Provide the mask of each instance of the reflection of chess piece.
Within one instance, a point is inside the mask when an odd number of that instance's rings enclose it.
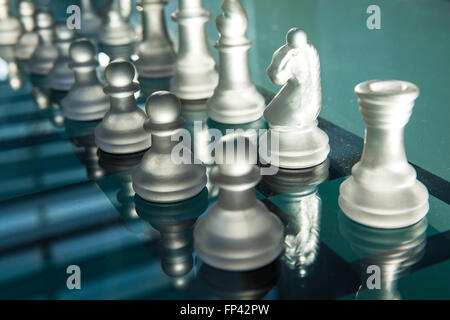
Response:
[[[404,143],[404,128],[411,115],[415,100],[419,94],[419,88],[412,83],[396,80],[373,80],[358,84],[355,88],[355,92],[358,97],[359,108],[366,126],[363,152],[360,161],[353,166],[351,176],[340,185],[339,205],[343,212],[351,219],[364,225],[379,228],[399,228],[414,224],[426,215],[429,209],[428,198],[428,192],[425,186],[416,179],[416,170],[407,162]]]
[[[134,42],[135,38],[135,34],[133,29],[126,18],[121,14],[122,7],[121,0],[112,0],[111,4],[107,13],[106,20],[102,26],[99,34],[98,35],[100,44],[104,45],[115,46],[121,46],[130,44]],[[127,3],[131,6],[130,2]]]
[[[31,0],[22,0],[19,4],[19,10],[20,18],[24,31],[21,35],[15,48],[15,57],[19,62],[26,61],[31,58],[36,49],[39,44],[39,36],[35,30],[35,23],[34,16],[36,8],[35,3]]]
[[[222,4],[223,13],[216,18],[216,25],[220,35],[219,39],[215,46],[219,52],[219,81],[213,95],[207,102],[207,108],[208,116],[215,121],[223,123],[232,124],[248,123],[256,120],[262,116],[265,106],[265,101],[261,94],[257,91],[255,86],[251,81],[248,62],[248,51],[251,46],[251,42],[245,37],[248,21],[246,13],[239,0],[224,0]]]
[[[92,0],[79,0],[80,5],[81,9],[81,28],[77,32],[79,36],[86,37],[96,37],[101,29],[102,21],[100,17],[97,14],[95,6],[92,4]]]
[[[357,299],[380,299],[389,300],[401,298],[397,286],[397,282],[398,278],[405,274],[412,266],[422,259],[426,243],[426,230],[428,224],[426,218],[413,225],[405,228],[395,229],[378,229],[364,226],[356,223],[347,218],[342,212],[338,214],[340,231],[347,240],[355,252],[360,256],[362,283],[356,296]],[[377,288],[377,273],[370,269],[369,266],[375,266],[376,270],[379,268],[379,285]]]
[[[10,12],[10,7],[9,0],[0,0],[0,45],[15,45],[20,37],[22,30],[21,24],[17,18],[11,17]]]

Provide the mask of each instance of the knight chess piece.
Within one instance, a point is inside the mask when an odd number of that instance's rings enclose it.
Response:
[[[47,75],[52,68],[58,57],[58,48],[53,44],[54,38],[53,26],[54,20],[53,15],[49,9],[38,9],[35,16],[37,31],[39,35],[39,44],[34,53],[28,62],[29,69],[31,74],[42,75]]]
[[[18,19],[10,15],[10,5],[9,0],[0,0],[0,45],[15,45],[17,42],[22,32],[22,27]]]
[[[95,7],[92,3],[92,0],[79,0],[81,11],[81,28],[77,30],[77,34],[82,37],[86,37],[89,38],[97,36],[102,25],[102,20],[98,15]]]
[[[147,78],[160,78],[173,76],[176,57],[172,44],[167,31],[164,13],[164,7],[167,3],[167,0],[140,0],[137,4],[137,8],[142,13],[143,33],[143,40],[137,45],[137,54],[139,58],[135,63],[140,77]]]
[[[21,35],[15,48],[15,56],[18,61],[27,61],[32,56],[39,44],[39,36],[35,30],[36,26],[34,16],[36,10],[36,6],[32,0],[22,0],[19,4],[19,13],[22,26],[24,31]]]
[[[160,91],[151,95],[146,102],[146,111],[149,118],[144,127],[152,134],[152,148],[145,154],[141,163],[134,171],[132,177],[134,189],[139,196],[148,201],[165,203],[185,200],[199,194],[206,184],[207,180],[205,167],[199,160],[195,159],[189,147],[177,141],[172,141],[172,136],[184,128],[185,122],[180,116],[181,112],[181,102],[174,94],[164,91]],[[183,155],[178,159],[174,159],[174,154],[180,155],[181,151]],[[183,146],[178,154],[175,149],[178,146]]]
[[[68,28],[65,20],[60,20],[55,23],[54,28],[55,43],[58,49],[58,58],[50,71],[48,75],[48,84],[50,89],[60,91],[67,91],[71,88],[75,81],[74,73],[69,66],[70,59],[69,54],[69,48],[75,37],[75,31]]]
[[[144,123],[147,118],[144,112],[137,106],[134,94],[139,90],[139,84],[134,81],[136,73],[135,68],[132,64],[124,60],[119,59],[112,62],[105,68],[105,78],[107,85],[103,90],[110,98],[110,110],[107,112],[102,121],[95,129],[95,140],[98,147],[105,152],[115,154],[123,154],[139,152],[149,148],[151,144],[151,140],[144,128]]]
[[[261,154],[269,155],[270,160],[263,159],[278,167],[292,169],[308,168],[319,164],[326,160],[330,149],[327,134],[319,128],[317,118],[321,108],[321,88],[319,55],[313,45],[307,41],[305,30],[294,28],[287,33],[286,44],[276,51],[267,70],[267,74],[274,84],[283,86],[276,96],[272,99],[264,113],[264,117],[268,121],[270,128],[263,140],[268,141],[267,145],[262,145]],[[278,142],[278,147],[270,143],[274,140]]]
[[[417,86],[409,82],[396,80],[371,80],[358,84],[355,88],[355,92],[358,97],[359,109],[366,126],[363,151],[360,161],[352,167],[352,175],[340,185],[339,205],[343,212],[351,219],[361,224],[378,228],[400,228],[414,224],[425,216],[429,209],[427,188],[416,179],[416,170],[407,162],[404,143],[404,129],[411,115],[415,100],[419,94],[419,90]]]
[[[97,77],[96,70],[98,63],[96,59],[96,52],[92,43],[86,39],[75,40],[70,46],[69,51],[69,56],[71,60],[69,67],[73,70],[75,77],[75,82],[65,98],[61,102],[62,109],[65,117],[72,120],[83,121],[88,121],[97,120],[103,118],[106,113],[109,109],[109,97],[103,92],[103,88]]]
[[[120,0],[112,0],[106,16],[105,22],[102,26],[99,34],[98,35],[100,44],[108,46],[123,46],[131,44],[135,41],[135,33],[132,27],[129,23],[127,19],[120,13],[123,8]],[[129,6],[131,6],[131,2],[129,2]]]
[[[214,91],[213,95],[207,102],[207,112],[209,117],[215,121],[222,123],[233,124],[238,124],[251,122],[257,120],[262,116],[265,106],[265,102],[263,96],[257,91],[255,86],[251,81],[248,62],[248,51],[251,46],[251,41],[248,40],[245,35],[248,23],[247,15],[239,0],[224,0],[222,4],[223,13],[216,18],[216,25],[220,35],[218,42],[214,45],[219,52],[219,80],[218,85]]]
[[[283,250],[284,228],[280,219],[268,210],[261,201],[257,200],[254,189],[261,178],[259,169],[252,160],[253,152],[256,147],[252,145],[247,137],[236,135],[226,135],[216,144],[215,153],[216,165],[212,171],[210,177],[213,183],[219,186],[220,190],[217,202],[211,206],[207,213],[197,224],[194,231],[194,246],[198,256],[207,264],[220,269],[232,271],[245,271],[260,268],[275,260]]]
[[[188,100],[195,100],[206,99],[211,97],[218,82],[218,75],[215,69],[215,63],[210,53],[206,33],[205,25],[210,17],[210,13],[204,10],[202,6],[202,0],[179,0],[179,10],[172,15],[172,19],[179,24],[179,47],[176,60],[175,72],[170,85],[171,91],[181,99]]]

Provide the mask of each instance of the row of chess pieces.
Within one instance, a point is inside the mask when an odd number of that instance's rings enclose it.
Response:
[[[235,125],[252,122],[264,116],[270,127],[266,134],[267,141],[278,141],[277,147],[266,145],[260,154],[271,155],[264,162],[289,170],[299,170],[320,165],[327,159],[330,149],[326,133],[319,129],[317,120],[321,107],[321,84],[319,54],[302,29],[294,28],[288,31],[285,44],[275,52],[267,70],[268,77],[277,85],[283,86],[268,105],[251,80],[247,53],[252,44],[246,37],[247,15],[239,0],[224,0],[222,4],[223,13],[215,19],[220,39],[214,45],[219,52],[218,73],[210,53],[205,28],[209,15],[202,7],[202,0],[179,0],[179,10],[172,15],[179,26],[179,45],[176,53],[168,37],[164,17],[165,0],[141,0],[138,5],[142,15],[142,40],[136,44],[137,60],[133,63],[124,59],[113,60],[104,70],[105,86],[97,77],[97,51],[94,44],[86,38],[76,39],[76,31],[69,29],[65,20],[54,22],[52,12],[46,9],[35,10],[32,0],[23,0],[18,4],[23,26],[14,18],[3,13],[0,30],[9,30],[7,37],[15,47],[17,59],[25,64],[30,74],[46,77],[46,85],[52,90],[69,91],[61,101],[64,117],[76,121],[102,120],[95,129],[95,143],[102,152],[117,155],[130,154],[147,151],[132,174],[132,185],[137,195],[146,201],[158,203],[174,203],[191,198],[201,193],[207,184],[206,167],[197,161],[175,164],[171,154],[177,143],[170,138],[186,125],[181,115],[181,101],[206,101],[207,116],[216,122]],[[340,187],[339,206],[349,218],[364,225],[381,228],[399,228],[414,224],[428,213],[428,193],[426,187],[417,180],[414,168],[407,162],[403,142],[403,129],[410,117],[419,90],[413,83],[395,80],[373,80],[358,84],[355,89],[363,118],[367,126],[363,155],[352,171],[352,175]],[[255,198],[254,188],[260,180],[260,170],[246,157],[236,157],[233,165],[218,163],[211,171],[211,181],[220,188],[219,199],[195,227],[194,242],[197,254],[210,265],[229,270],[249,270],[268,264],[276,258],[283,249],[284,234],[282,222]],[[131,27],[120,12],[122,1],[112,0],[103,22],[95,29],[100,44],[118,46],[129,44],[135,37]],[[139,89],[138,78],[159,78],[170,77],[170,91],[158,91],[146,98],[145,112],[136,105],[135,94]],[[223,152],[231,145],[238,145],[241,137],[229,134],[215,146]],[[95,19],[95,11],[89,1],[81,1],[84,19]],[[8,12],[8,1],[0,0],[0,11]],[[187,158],[193,158],[190,149],[184,148]],[[245,138],[246,154],[252,149]]]

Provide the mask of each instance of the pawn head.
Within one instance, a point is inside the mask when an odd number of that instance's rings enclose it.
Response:
[[[215,147],[214,154],[215,161],[221,174],[227,176],[242,176],[251,173],[255,167],[257,155],[257,150],[255,146],[248,137],[238,134],[229,134],[222,137]]]
[[[298,28],[293,28],[288,31],[288,32],[286,36],[286,41],[288,45],[294,48],[298,48],[304,46],[307,42],[307,36],[306,32],[302,29]]]
[[[179,118],[181,113],[181,104],[179,98],[175,95],[167,91],[158,91],[149,96],[146,102],[146,107],[145,105],[146,112],[151,122],[155,124],[165,124],[177,122]]]
[[[58,20],[53,27],[54,32],[56,40],[57,41],[70,41],[74,39],[75,35],[74,30],[69,29],[65,20]]]
[[[35,14],[36,7],[33,1],[28,0],[24,0],[20,2],[19,7],[19,12],[20,16],[33,16],[34,12]]]
[[[37,29],[44,29],[51,28],[53,24],[54,20],[53,15],[51,11],[47,9],[39,9],[36,13],[35,17]]]
[[[125,60],[121,59],[117,59],[110,63],[105,69],[105,78],[108,84],[113,87],[126,87],[132,85],[136,72],[135,67],[129,62]]]
[[[96,52],[92,42],[86,39],[78,39],[71,43],[69,50],[69,54],[72,61],[78,63],[85,63],[93,61],[95,58]]]

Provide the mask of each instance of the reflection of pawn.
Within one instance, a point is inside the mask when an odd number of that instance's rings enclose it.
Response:
[[[212,96],[207,102],[207,108],[208,116],[217,122],[233,124],[246,123],[256,120],[262,116],[265,106],[265,102],[263,96],[257,92],[255,85],[251,81],[248,62],[248,56],[247,51],[251,47],[251,43],[245,36],[248,23],[247,15],[239,0],[224,0],[222,6],[224,13],[218,16],[216,20],[217,28],[220,34],[219,39],[215,46],[219,52],[219,83]]]
[[[147,118],[144,112],[137,107],[136,101],[134,95],[139,89],[139,84],[133,80],[136,74],[134,66],[130,63],[124,60],[115,60],[106,67],[105,72],[105,78],[107,85],[104,89],[105,93],[110,96],[110,109],[95,130],[95,137],[98,147],[105,152],[115,154],[122,154],[139,152],[149,148],[151,144],[151,140],[144,128],[144,123]]]
[[[0,0],[0,45],[15,45],[20,37],[22,30],[21,25],[18,19],[10,16],[10,7],[9,0]]]
[[[24,31],[20,37],[17,44],[15,48],[15,55],[17,60],[21,61],[25,61],[31,58],[36,49],[39,44],[39,36],[35,30],[35,24],[34,15],[36,10],[36,6],[32,0],[22,0],[19,5],[19,10],[20,18]]]
[[[68,28],[65,20],[61,20],[56,22],[54,28],[55,43],[58,49],[58,58],[55,63],[48,76],[49,78],[49,88],[54,90],[63,91],[68,91],[71,87],[75,81],[74,73],[69,67],[70,58],[69,55],[69,48],[72,42],[75,38],[75,31]]]
[[[81,28],[77,30],[78,34],[83,37],[93,37],[97,35],[101,27],[102,23],[101,18],[97,15],[96,10],[92,3],[92,0],[80,0],[81,14]]]
[[[167,0],[139,0],[137,8],[142,12],[143,32],[143,41],[138,44],[137,51],[139,58],[136,62],[136,66],[140,77],[147,78],[159,78],[171,76],[174,71],[175,58],[175,53],[167,33],[164,10]]]
[[[312,167],[325,161],[330,150],[327,134],[317,127],[317,118],[321,108],[320,62],[317,52],[313,45],[307,41],[306,33],[302,29],[294,28],[287,33],[286,44],[276,51],[268,68],[267,73],[272,81],[277,85],[284,85],[269,104],[264,113],[264,117],[268,121],[270,129],[267,133],[267,141],[278,140],[278,146],[268,144],[261,152],[271,157],[271,164],[279,167],[291,169]]]
[[[206,36],[205,23],[209,20],[210,16],[209,12],[205,11],[202,6],[202,0],[190,1],[192,0],[180,0],[179,5],[179,10],[172,15],[173,20],[177,22],[179,26],[179,46],[176,63],[174,76],[171,81],[171,91],[181,99],[192,100],[205,99],[211,97],[218,81],[218,76],[215,70],[215,63],[210,53]]]
[[[72,43],[69,50],[69,54],[71,61],[68,67],[72,68],[75,75],[75,83],[61,103],[65,117],[73,120],[86,121],[101,119],[109,109],[109,99],[105,94],[96,74],[96,69],[98,63],[95,57],[96,55],[95,48],[89,40],[81,39]]]
[[[161,91],[153,94],[147,99],[146,106],[146,111],[149,118],[145,125],[146,129],[152,134],[152,148],[145,154],[141,163],[132,174],[133,186],[137,194],[146,200],[156,202],[172,202],[184,200],[192,197],[198,194],[205,186],[207,181],[205,166],[199,161],[193,157],[190,148],[185,147],[182,142],[172,141],[172,136],[184,128],[185,122],[180,116],[181,108],[179,99],[174,95],[169,92]],[[175,152],[174,148],[183,145],[181,152]],[[179,155],[182,151],[183,155]]]
[[[195,249],[199,257],[206,263],[220,269],[240,271],[256,269],[268,264],[278,257],[283,248],[284,229],[281,221],[262,204],[256,197],[254,188],[261,179],[259,170],[251,161],[254,147],[246,137],[234,135],[227,135],[215,146],[215,157],[217,165],[211,172],[211,181],[220,187],[218,200],[209,210],[205,217],[200,220],[194,231],[194,241]]]
[[[135,34],[133,29],[126,19],[122,16],[121,11],[121,5],[120,0],[112,0],[112,2],[107,13],[106,20],[101,29],[99,35],[99,42],[104,45],[111,46],[118,46],[127,45],[133,42],[135,38]]]
[[[58,49],[53,43],[54,36],[53,31],[53,21],[54,23],[53,15],[50,10],[45,9],[41,9],[36,12],[35,19],[37,28],[37,32],[39,35],[39,44],[34,53],[28,62],[29,69],[31,74],[43,75],[47,75],[53,66],[58,56]]]
[[[409,82],[394,80],[373,80],[358,84],[355,88],[355,92],[358,97],[359,108],[366,126],[363,152],[360,161],[352,167],[352,176],[344,181],[340,187],[339,205],[343,212],[351,219],[364,225],[380,228],[400,228],[414,224],[426,215],[429,209],[428,198],[428,192],[425,186],[416,179],[416,170],[407,162],[404,143],[404,128],[411,115],[415,100],[419,93],[418,87]]]

